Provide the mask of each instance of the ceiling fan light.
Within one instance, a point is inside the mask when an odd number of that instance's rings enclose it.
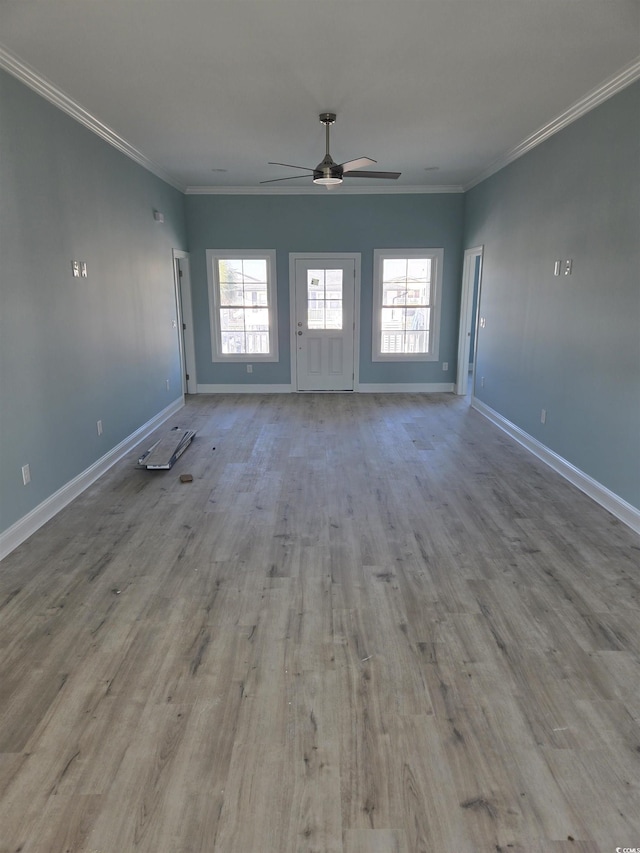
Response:
[[[314,177],[312,181],[316,184],[327,186],[336,185],[342,183],[342,178],[329,176],[321,176],[319,177]]]

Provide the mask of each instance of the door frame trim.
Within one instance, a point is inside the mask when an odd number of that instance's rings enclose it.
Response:
[[[290,340],[291,384],[292,391],[301,393],[298,388],[296,344],[296,291],[295,268],[297,260],[309,260],[313,259],[324,260],[334,259],[343,260],[353,260],[355,272],[354,287],[354,335],[353,368],[354,372],[353,385],[353,392],[359,391],[360,322],[361,257],[361,253],[327,252],[289,252],[289,259]]]
[[[468,391],[468,377],[470,362],[470,351],[469,338],[472,331],[472,321],[474,305],[474,284],[476,259],[479,258],[478,281],[478,288],[475,300],[475,305],[479,308],[482,279],[484,246],[482,245],[464,250],[464,254],[458,344],[458,355],[456,385],[456,394],[464,396]],[[477,333],[479,311],[476,311],[472,387],[475,380],[475,372],[478,337]]]
[[[197,393],[197,385],[193,312],[192,293],[190,270],[190,253],[177,249],[172,249],[178,331],[182,377],[183,393],[193,394]],[[179,268],[184,272],[181,280],[177,272]],[[188,372],[189,380],[185,379]],[[184,323],[186,329],[181,328]]]

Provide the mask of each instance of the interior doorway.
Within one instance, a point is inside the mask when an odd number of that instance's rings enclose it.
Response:
[[[456,394],[464,396],[468,393],[470,379],[473,388],[477,334],[477,321],[480,296],[482,269],[483,246],[466,249],[464,255],[458,350],[458,363],[456,387]]]
[[[193,327],[193,318],[189,254],[180,250],[173,250],[174,276],[177,316],[178,320],[178,340],[182,379],[182,394],[197,394],[197,387],[195,353],[195,343]]]

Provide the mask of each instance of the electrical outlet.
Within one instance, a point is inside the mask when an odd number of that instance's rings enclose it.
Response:
[[[442,370],[446,372],[449,368],[449,366],[448,362],[443,362],[442,365]]]
[[[546,421],[547,413],[546,409],[542,409],[541,412],[540,420],[542,424],[546,424]]]
[[[253,372],[253,365],[251,364],[247,364],[246,367],[247,373],[249,373],[249,374]]]
[[[103,428],[102,421],[98,419],[97,424],[97,433],[100,437],[103,433]]]
[[[25,486],[30,483],[31,480],[30,467],[29,463],[22,466],[22,475],[23,483]]]
[[[166,382],[166,390],[169,391],[170,389],[170,381],[167,377]]]

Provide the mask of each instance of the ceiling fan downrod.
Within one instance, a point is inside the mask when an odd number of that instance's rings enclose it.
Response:
[[[341,171],[330,155],[330,126],[336,122],[336,113],[325,112],[319,115],[320,122],[325,125],[326,152],[323,161],[315,168],[313,183],[329,186],[342,183],[342,176]]]
[[[330,147],[329,143],[330,137],[330,126],[336,123],[336,114],[327,112],[325,113],[321,113],[319,117],[320,122],[325,125],[326,147],[326,154],[328,157]]]

